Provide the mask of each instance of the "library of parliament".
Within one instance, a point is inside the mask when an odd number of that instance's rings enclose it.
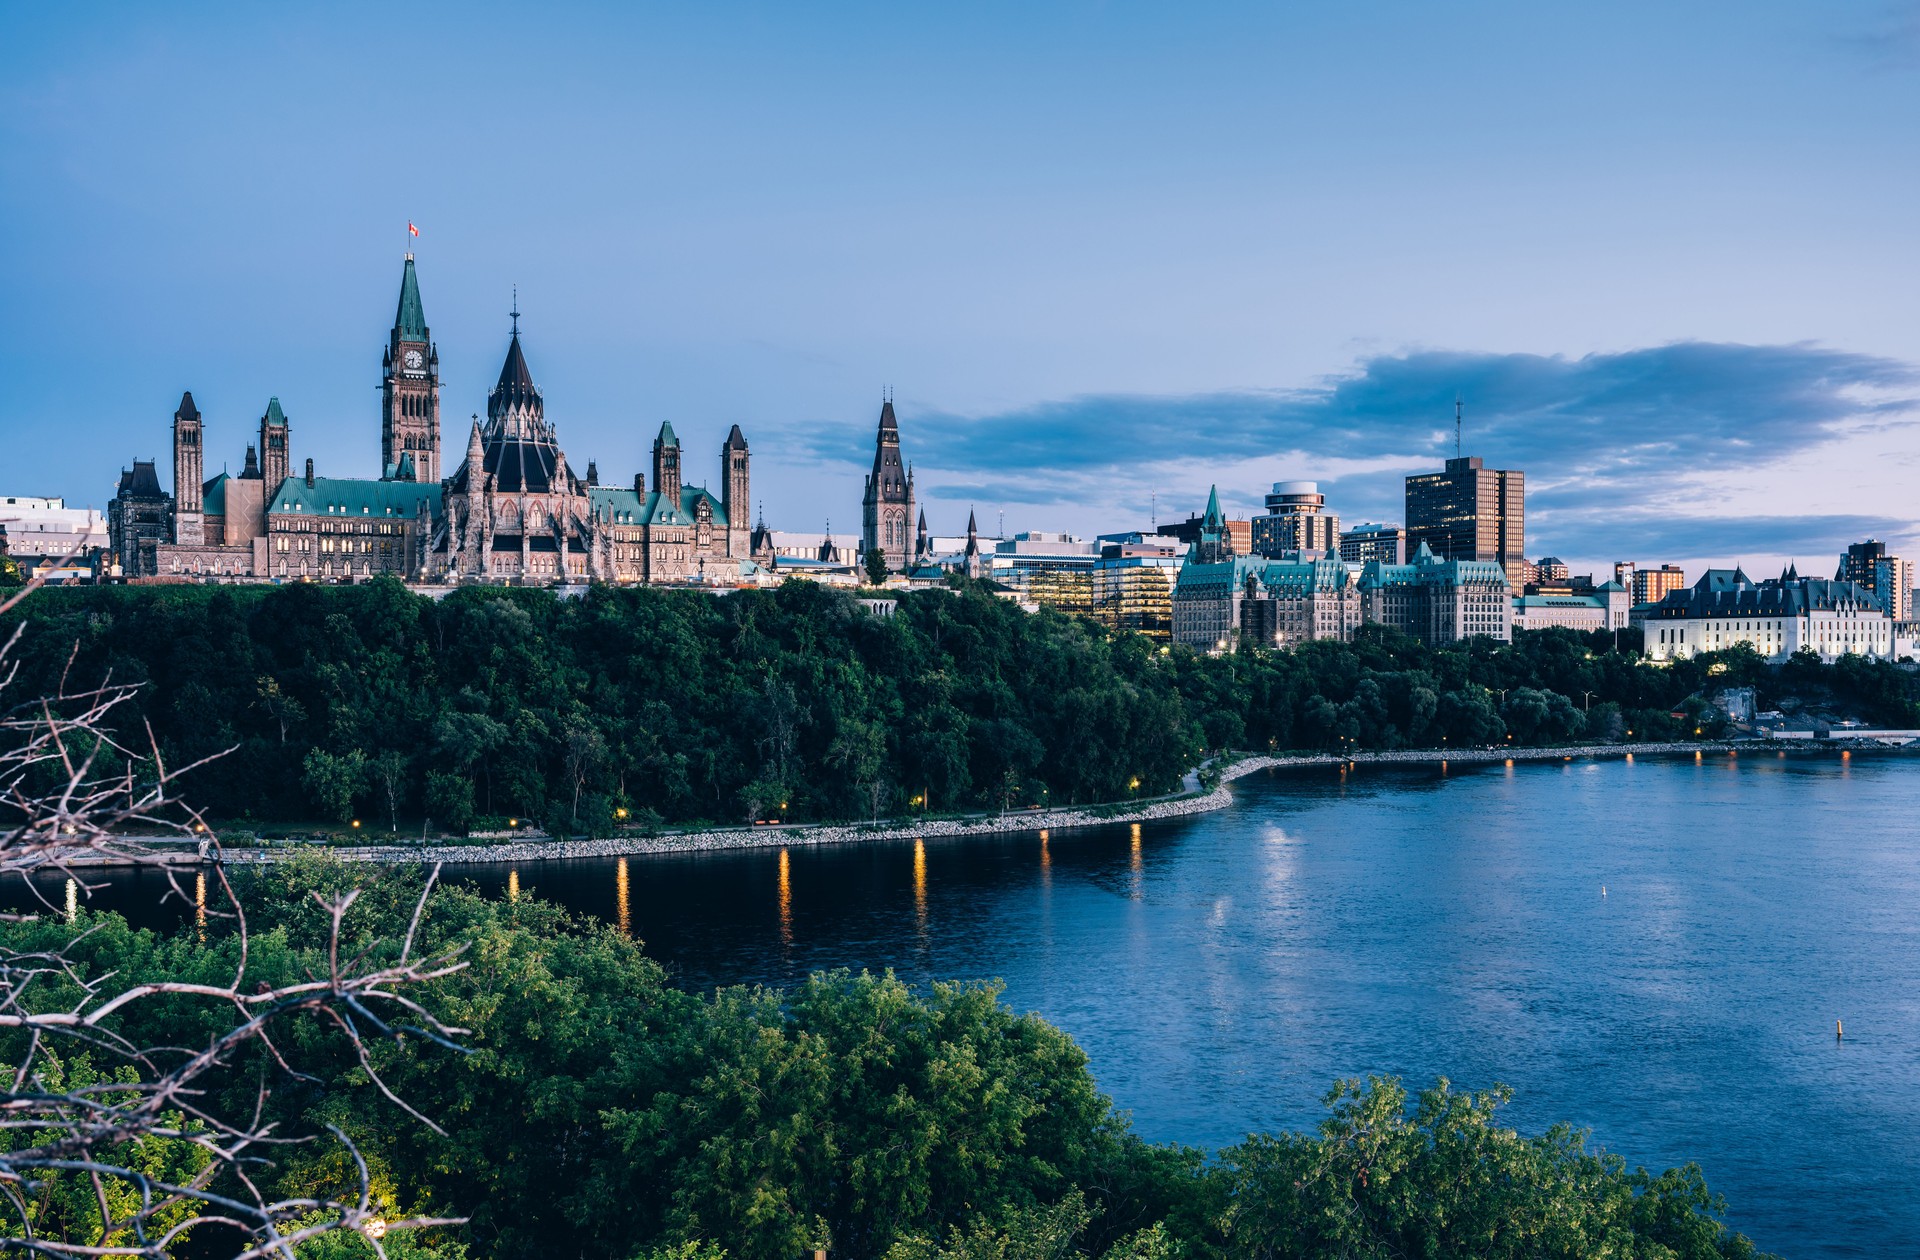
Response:
[[[189,392],[181,397],[172,425],[173,493],[161,489],[154,461],[137,460],[123,472],[108,514],[114,557],[125,577],[219,581],[357,580],[387,573],[413,583],[598,581],[737,583],[757,571],[753,552],[767,531],[749,528],[749,448],[737,424],[721,445],[719,495],[683,481],[682,447],[670,423],[663,423],[652,446],[652,479],[638,472],[629,485],[602,485],[592,461],[581,474],[567,459],[529,368],[515,321],[509,345],[485,415],[449,455],[442,446],[440,360],[426,322],[412,253],[405,258],[396,315],[381,362],[381,478],[359,479],[317,476],[312,458],[294,467],[291,425],[277,398],[269,400],[239,474],[204,478],[204,421]]]

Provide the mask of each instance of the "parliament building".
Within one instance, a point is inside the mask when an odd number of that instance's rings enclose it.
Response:
[[[416,584],[479,581],[545,584],[564,581],[742,584],[761,573],[751,553],[758,530],[748,529],[750,449],[736,424],[720,448],[720,494],[683,482],[682,447],[670,423],[662,424],[652,448],[652,482],[638,472],[629,485],[601,485],[594,462],[581,473],[568,461],[529,368],[515,318],[503,366],[487,401],[485,423],[477,420],[449,463],[442,444],[440,360],[424,316],[413,255],[404,262],[397,313],[382,358],[379,479],[317,477],[312,458],[293,468],[292,425],[277,398],[269,400],[239,474],[204,478],[205,421],[188,392],[173,415],[173,493],[162,491],[154,461],[137,460],[123,472],[108,514],[114,558],[124,577],[216,581],[361,580],[386,573]]]

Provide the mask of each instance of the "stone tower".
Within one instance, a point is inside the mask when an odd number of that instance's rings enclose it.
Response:
[[[205,541],[203,505],[203,421],[189,392],[184,392],[174,418],[173,438],[174,508],[174,543],[200,545]]]
[[[722,504],[728,523],[728,555],[743,557],[748,554],[750,528],[747,520],[750,508],[749,448],[739,427],[736,423],[731,429],[722,449],[723,473]]]
[[[259,445],[260,470],[265,496],[271,497],[290,472],[290,426],[277,397],[272,397],[260,422]]]
[[[396,319],[383,358],[382,468],[384,480],[406,479],[432,483],[440,481],[440,434],[438,360],[423,313],[412,252],[406,255]],[[405,475],[402,465],[411,463],[411,476]]]
[[[680,506],[682,485],[680,444],[670,422],[663,422],[653,447],[653,473],[655,490],[668,503],[676,507]]]
[[[873,470],[867,479],[863,500],[862,561],[867,551],[880,550],[890,571],[905,570],[911,557],[914,492],[911,472],[903,464],[900,451],[900,438],[892,400],[889,396],[883,403],[877,434]]]

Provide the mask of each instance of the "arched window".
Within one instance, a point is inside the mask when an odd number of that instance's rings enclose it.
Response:
[[[502,500],[496,510],[496,528],[504,532],[518,532],[519,520],[517,506],[513,500]]]
[[[543,512],[540,504],[536,502],[530,505],[527,514],[527,526],[529,530],[539,529],[542,525],[543,519]]]

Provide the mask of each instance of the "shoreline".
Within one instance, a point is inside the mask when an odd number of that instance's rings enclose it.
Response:
[[[932,819],[916,824],[828,823],[732,828],[658,836],[619,836],[603,839],[531,839],[472,845],[370,845],[346,847],[307,845],[221,850],[221,860],[231,865],[268,864],[309,849],[322,849],[349,861],[395,864],[429,861],[476,865],[845,844],[1033,833],[1145,822],[1211,812],[1230,805],[1232,781],[1264,770],[1363,765],[1430,765],[1549,761],[1738,751],[1738,746],[1722,741],[1691,741],[1675,743],[1579,746],[1564,748],[1375,751],[1349,754],[1248,755],[1222,768],[1215,787],[1117,809],[1111,804],[962,819]]]

